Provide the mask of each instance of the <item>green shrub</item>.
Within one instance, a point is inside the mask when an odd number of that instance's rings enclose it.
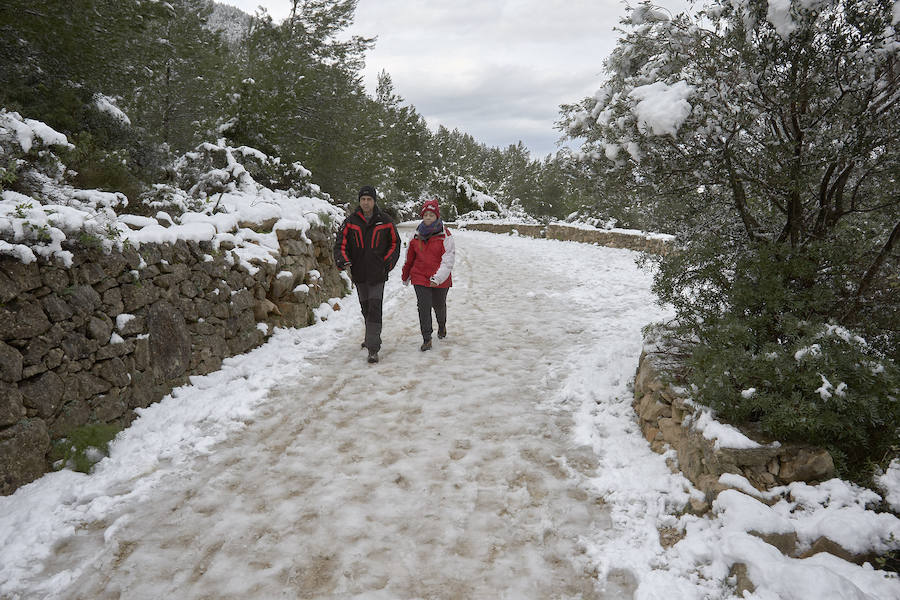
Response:
[[[833,456],[839,475],[869,486],[871,473],[897,443],[900,419],[900,371],[883,336],[876,338],[879,328],[853,322],[852,329],[840,323],[846,296],[858,274],[839,249],[811,245],[794,251],[772,244],[737,253],[726,243],[704,245],[702,251],[690,248],[681,256],[665,257],[654,288],[661,297],[675,305],[679,318],[670,330],[682,344],[685,383],[696,386],[695,400],[714,409],[720,418],[736,425],[749,425],[779,440],[807,443],[826,448]],[[691,277],[701,284],[685,285]]]
[[[119,425],[98,423],[85,425],[73,431],[66,437],[54,442],[50,457],[53,464],[57,469],[68,468],[80,472],[89,473],[93,466],[103,458],[109,455],[109,444],[115,437],[121,429]]]
[[[871,473],[871,467],[896,443],[900,421],[900,374],[895,364],[874,352],[865,342],[839,327],[798,322],[793,324],[793,333],[780,340],[770,340],[760,346],[748,342],[744,320],[724,319],[706,333],[707,343],[696,346],[688,361],[691,382],[697,386],[697,400],[715,409],[724,420],[735,423],[755,423],[766,433],[780,440],[810,443],[830,450],[841,476],[858,481],[865,481]]]
[[[70,140],[76,148],[65,153],[64,161],[70,169],[77,174],[72,178],[73,186],[84,189],[96,189],[123,193],[131,200],[137,199],[143,190],[143,185],[132,171],[130,167],[129,153],[125,150],[112,150],[105,148],[97,138],[89,132],[80,132],[72,136]]]

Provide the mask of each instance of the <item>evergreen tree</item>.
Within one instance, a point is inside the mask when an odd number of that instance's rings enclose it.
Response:
[[[159,144],[175,153],[182,153],[194,147],[204,139],[214,139],[216,126],[223,109],[227,86],[236,74],[228,66],[232,64],[226,45],[219,35],[208,30],[205,23],[212,11],[210,0],[173,0],[168,3],[171,8],[163,18],[153,21],[148,27],[147,43],[129,66],[130,80],[121,83],[118,91],[125,99],[124,106],[136,127],[141,128],[144,139],[150,143]]]
[[[606,64],[611,74],[599,94],[566,111],[571,134],[587,138],[587,153],[601,170],[612,169],[628,196],[639,198],[655,222],[666,221],[680,237],[679,251],[663,259],[654,286],[661,299],[676,307],[678,330],[690,349],[689,367],[700,398],[737,419],[757,420],[768,433],[826,444],[834,450],[839,466],[856,468],[897,439],[897,361],[900,357],[900,290],[896,277],[900,263],[900,198],[896,194],[900,160],[897,123],[900,118],[900,62],[890,0],[825,0],[813,8],[798,2],[778,11],[762,0],[719,3],[696,15],[670,16],[646,3],[630,11],[626,33]],[[822,405],[821,377],[850,385],[838,402]],[[827,360],[799,360],[797,352],[815,343]],[[861,333],[866,344],[847,343],[834,331]],[[808,420],[817,409],[830,414],[829,419]],[[757,390],[754,396],[739,394],[750,386]]]

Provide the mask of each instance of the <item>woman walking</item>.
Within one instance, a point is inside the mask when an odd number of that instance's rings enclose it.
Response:
[[[422,221],[417,228],[414,238],[409,243],[401,277],[405,286],[412,281],[416,294],[420,328],[423,340],[420,350],[425,351],[432,349],[432,309],[438,325],[437,337],[442,339],[447,335],[446,330],[447,309],[446,304],[447,294],[452,283],[451,271],[455,260],[455,244],[449,229],[445,227],[441,218],[437,198],[425,202],[421,211]]]

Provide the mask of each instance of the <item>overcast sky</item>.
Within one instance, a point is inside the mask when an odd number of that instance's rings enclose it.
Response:
[[[360,0],[351,33],[378,38],[374,49],[368,53],[364,75],[368,92],[374,93],[377,75],[383,69],[391,75],[396,93],[414,106],[433,128],[439,124],[466,132],[485,145],[503,148],[522,140],[536,159],[555,151],[560,134],[553,126],[560,116],[559,104],[577,102],[596,91],[601,82],[603,61],[615,45],[617,33],[613,31],[625,9],[621,0],[431,0],[419,3],[402,0]],[[252,15],[257,6],[264,6],[276,21],[289,15],[291,0],[218,0],[237,6]],[[661,5],[674,6],[678,0],[661,1]]]

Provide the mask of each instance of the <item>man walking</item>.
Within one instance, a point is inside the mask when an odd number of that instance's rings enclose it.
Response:
[[[383,293],[388,274],[398,261],[400,250],[400,239],[396,228],[390,217],[380,210],[376,203],[376,189],[371,186],[363,186],[359,192],[359,206],[342,224],[335,240],[334,251],[335,263],[339,269],[349,271],[350,276],[357,289],[361,309],[365,322],[365,339],[362,345],[368,349],[368,363],[377,363],[381,342]]]

